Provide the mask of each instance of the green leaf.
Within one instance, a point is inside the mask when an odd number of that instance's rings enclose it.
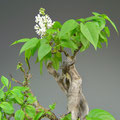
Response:
[[[60,28],[62,27],[61,23],[57,21],[56,20],[52,27],[53,28],[55,29]]]
[[[30,119],[26,116],[25,115],[25,120],[29,120]]]
[[[70,34],[68,33],[66,34],[62,36],[61,36],[60,40],[61,39],[59,42],[62,40],[70,40]]]
[[[104,28],[106,23],[105,19],[99,16],[93,16],[83,19],[84,18],[78,19],[76,20],[79,21],[80,21],[84,23],[89,21],[94,22],[99,25],[99,29],[100,31]]]
[[[2,120],[2,112],[0,110],[0,120]]]
[[[31,54],[31,49],[29,49],[25,51],[25,60],[27,58],[29,60],[31,56],[32,52]]]
[[[50,52],[44,57],[44,61],[45,65],[47,65],[47,61],[50,60],[51,60],[52,56],[52,53]]]
[[[29,87],[18,86],[14,86],[13,88],[14,90],[17,89],[22,92],[24,92],[30,89],[29,88]]]
[[[97,16],[101,15],[100,14],[96,12],[92,12],[93,15]]]
[[[80,42],[82,43],[82,47],[80,48],[80,52],[82,52],[89,48],[90,44],[90,43],[81,32],[80,34]]]
[[[26,95],[31,96],[33,96],[32,93],[28,92],[27,94],[26,92]]]
[[[100,16],[109,21],[112,25],[118,34],[118,31],[116,25],[114,23],[108,16],[104,14],[100,14],[95,12],[92,13],[96,16]]]
[[[43,62],[44,59],[40,60],[40,74],[42,74]]]
[[[91,118],[90,119],[87,115],[86,120],[102,120],[104,119],[94,118],[96,117]]]
[[[86,39],[90,41],[91,43],[95,48],[96,50],[97,48],[98,41],[99,35],[99,31],[100,33],[99,28],[95,22],[88,22],[84,24],[82,23],[80,24],[80,28],[82,33],[86,38]]]
[[[80,36],[80,40],[82,44],[85,48],[88,46],[89,42],[81,32]]]
[[[11,81],[10,81],[8,89],[9,91],[11,88]]]
[[[23,65],[22,63],[18,63],[17,66],[17,70],[21,68]],[[13,79],[12,78],[12,80],[13,80]]]
[[[46,111],[45,113],[51,116],[53,114],[49,111]]]
[[[26,42],[30,40],[29,38],[24,38],[19,40],[18,40],[12,43],[11,45],[14,45],[19,43]]]
[[[106,35],[107,34],[103,31],[101,31],[99,39],[99,41],[103,43],[104,41],[106,44],[106,48],[108,45],[108,41]]]
[[[55,109],[56,103],[55,103],[51,105],[49,105],[49,107],[52,111],[53,110]]]
[[[27,100],[27,103],[32,104],[36,101],[36,97],[32,96],[29,96]]]
[[[50,52],[52,47],[48,44],[43,44],[45,43],[41,44],[41,45],[38,50],[38,57],[39,61],[43,59],[43,57],[44,57]]]
[[[101,18],[97,16],[93,16],[85,18],[85,21],[97,20]]]
[[[97,47],[99,48],[102,48],[101,42],[99,40],[98,43]]]
[[[13,95],[15,99],[19,104],[23,104],[24,100],[24,96],[19,89],[15,89],[11,90],[11,92]]]
[[[86,119],[89,120],[115,120],[115,118],[108,112],[104,110],[98,109],[94,109],[92,110],[91,110],[87,116],[88,118],[92,118],[90,119]]]
[[[72,36],[72,38],[76,43],[77,45],[77,47],[80,42],[80,34],[79,34],[75,36]],[[82,34],[82,33],[81,32],[81,34]]]
[[[40,44],[42,45],[43,44],[47,44],[48,43],[48,39],[44,38],[40,40]]]
[[[8,119],[4,117],[3,120],[8,120]]]
[[[59,39],[60,38],[65,35],[65,34],[70,32],[79,26],[79,25],[75,20],[71,19],[67,21],[62,25],[62,27],[59,35]]]
[[[52,64],[55,70],[58,70],[60,65],[60,62],[62,62],[62,56],[60,52],[56,52],[56,54],[53,54],[55,55],[51,58]]]
[[[86,49],[83,45],[80,49],[80,52],[84,52]]]
[[[110,22],[118,34],[118,31],[116,26],[112,20],[106,15],[105,14],[101,14],[102,17]]]
[[[47,29],[46,33],[51,34],[53,34],[57,31],[55,29],[49,28],[51,29]]]
[[[90,44],[89,42],[88,45],[86,47],[84,46],[81,47],[80,52],[84,52],[85,50],[89,48]]]
[[[31,105],[27,105],[25,108],[25,112],[29,117],[34,118],[36,113],[36,112],[35,108]]]
[[[99,19],[101,17],[95,16],[90,16],[92,17],[88,17],[84,19],[82,17],[81,19],[77,19],[77,21],[85,22],[88,21]]]
[[[61,40],[60,42],[62,43],[60,45],[63,47],[70,48],[74,50],[78,48],[76,44],[71,40]]]
[[[20,51],[20,54],[25,51],[29,49],[34,48],[40,41],[40,39],[36,38],[32,38],[32,39],[26,42],[22,47]]]
[[[37,114],[34,119],[35,120],[39,120],[40,116],[41,118],[43,114],[44,116],[45,112],[44,111],[37,113]]]
[[[23,110],[17,110],[15,114],[15,120],[24,120],[25,115]]]
[[[14,109],[12,105],[10,103],[6,102],[2,102],[1,101],[0,106],[3,110],[5,113],[10,114],[14,113]]]
[[[105,27],[104,29],[108,37],[110,37],[110,32],[108,27]]]
[[[95,120],[93,119],[92,119],[87,116],[86,115],[86,120]]]
[[[4,85],[8,87],[9,82],[7,78],[3,76],[1,76],[1,81],[3,84]]]
[[[60,52],[58,52],[54,55],[60,60],[58,61],[62,62],[62,56]]]
[[[40,43],[38,43],[35,47],[31,49],[31,54],[33,57],[39,47],[40,45]]]
[[[79,22],[79,21],[84,23],[85,21],[85,19],[83,18],[79,18],[81,19],[76,19],[77,22]]]
[[[51,58],[52,64],[54,69],[57,70],[59,69],[59,59],[54,55],[55,56]]]
[[[4,98],[4,91],[0,89],[0,99]]]
[[[106,37],[106,33],[103,31],[101,31],[100,34],[100,36],[103,40],[104,43],[104,39],[108,38]]]
[[[105,19],[101,18],[98,19],[94,22],[99,25],[99,31],[103,30],[106,24],[106,23]]]

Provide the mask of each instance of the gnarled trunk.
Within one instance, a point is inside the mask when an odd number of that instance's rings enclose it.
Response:
[[[85,116],[88,114],[89,110],[87,102],[83,94],[82,89],[82,80],[79,74],[76,69],[75,64],[74,64],[70,66],[69,65],[69,69],[68,73],[70,74],[71,78],[71,80],[67,94],[68,103],[67,105],[68,113],[71,112],[72,116],[72,120],[77,120],[77,118],[80,118],[80,120],[84,120]],[[68,61],[69,63],[69,60]]]
[[[62,71],[62,75],[61,75],[55,70],[54,70],[52,66],[52,62],[49,62],[47,66],[48,72],[52,75],[53,75],[58,84],[64,92],[66,94],[68,102],[67,107],[68,113],[71,113],[72,117],[72,120],[78,120],[76,119],[80,118],[80,120],[85,120],[85,116],[88,114],[89,110],[89,108],[86,100],[84,94],[83,96],[82,87],[82,80],[79,74],[76,69],[75,64],[75,60],[70,57],[67,57],[67,60],[64,61],[61,67]]]

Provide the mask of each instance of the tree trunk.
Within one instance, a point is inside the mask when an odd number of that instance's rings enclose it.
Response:
[[[72,117],[72,120],[78,120],[76,119],[80,118],[80,120],[85,120],[85,116],[88,114],[89,110],[88,104],[83,94],[82,89],[82,80],[79,74],[76,69],[75,64],[75,59],[72,59],[72,58],[68,56],[67,58],[68,59],[63,62],[61,67],[62,71],[62,75],[59,74],[52,66],[52,62],[49,62],[47,65],[48,72],[52,75],[53,75],[56,81],[65,94],[66,94],[68,102],[67,107],[68,113],[71,113]]]
[[[79,74],[76,69],[75,64],[69,66],[69,70],[68,72],[71,77],[71,79],[68,90],[67,95],[68,103],[67,105],[68,113],[71,112],[72,118],[72,120],[77,120],[77,118],[80,118],[80,120],[84,120],[86,115],[88,114],[89,110],[89,108],[86,100],[83,94],[82,89],[82,80]],[[71,61],[69,60],[71,59],[67,58],[68,63]]]

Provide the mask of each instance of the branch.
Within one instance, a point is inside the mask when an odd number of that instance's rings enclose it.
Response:
[[[58,120],[58,119],[55,114],[51,111],[50,111],[42,106],[43,105],[40,105],[38,100],[37,100],[32,104],[35,106],[37,114],[39,112],[41,112],[41,109],[45,111],[45,114],[42,116],[42,118],[45,117],[49,118],[51,120]],[[26,76],[24,76],[26,81],[26,84],[23,85],[29,87],[29,91],[27,92],[30,92],[32,95],[33,97],[34,95],[28,84],[29,79],[33,78],[31,77],[33,76],[29,73],[30,69],[30,65],[28,60],[27,58],[28,69],[27,74],[25,70],[26,75],[25,73],[24,75]],[[52,115],[47,114],[46,112],[48,112],[48,110],[51,114]]]
[[[59,120],[53,112],[52,115],[46,114],[43,115],[40,119],[40,120],[45,117],[49,118],[51,120]]]
[[[38,100],[36,100],[33,104],[34,108],[35,106],[36,112],[37,113],[42,111],[40,110],[44,110],[46,112],[41,116],[40,120],[41,119],[45,117],[49,118],[51,120],[59,120],[55,114],[51,111],[49,110],[51,109],[47,109],[43,107],[43,106],[39,104]],[[24,68],[22,66],[20,67],[21,69],[20,68],[21,72],[25,73],[24,74],[24,77],[26,82],[25,83],[24,85],[23,83],[19,81],[14,79],[12,76],[12,74],[10,74],[11,79],[17,83],[23,86],[25,86],[29,87],[29,90],[26,92],[25,91],[25,96],[28,97],[30,97],[26,94],[27,92],[31,93],[34,98],[34,95],[28,83],[28,82],[32,77],[32,76],[29,72],[30,68],[29,70],[30,66],[30,63],[28,69],[27,74]],[[13,116],[14,118],[14,114],[10,115],[12,116],[9,116],[8,120],[10,120]],[[30,117],[29,120],[32,120]],[[48,114],[49,111],[50,114]]]
[[[67,52],[62,49],[62,48],[61,46],[59,51],[64,53],[64,54],[66,57],[70,55],[67,53]]]
[[[40,119],[41,119],[45,117],[49,118],[50,120],[59,120],[56,115],[51,111],[49,109],[44,108],[42,105],[39,104],[38,100],[34,102],[33,105],[35,106],[37,114],[38,112],[41,112],[41,110],[44,110],[45,111],[45,114],[43,114]],[[29,91],[34,96],[34,95],[31,89],[29,89]],[[50,114],[47,113],[47,112],[50,112]],[[50,115],[51,114],[51,115]]]
[[[72,58],[76,58],[75,57],[77,53],[80,49],[82,47],[82,43],[79,43],[81,44],[77,47],[79,48],[75,50],[73,55]]]
[[[49,73],[50,74],[54,77],[56,81],[65,94],[67,94],[67,90],[65,88],[63,80],[64,82],[64,76],[60,75],[52,66],[52,62],[48,62],[47,65],[47,69]]]
[[[62,49],[62,47],[59,48],[61,49],[57,51],[62,52],[63,52],[66,57],[70,55],[66,52],[66,51]],[[52,52],[52,54],[56,54],[58,52]]]
[[[9,74],[9,75],[11,78],[11,80],[21,85],[22,87],[23,85],[23,83],[19,81],[14,79],[12,75],[13,74]]]

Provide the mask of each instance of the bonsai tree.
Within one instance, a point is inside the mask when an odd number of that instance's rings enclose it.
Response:
[[[86,18],[76,19],[78,20],[71,19],[62,24],[60,22],[56,21],[53,22],[49,16],[45,13],[45,9],[41,8],[38,15],[35,18],[36,25],[34,27],[39,38],[25,38],[18,40],[10,45],[14,45],[20,43],[24,43],[20,51],[20,54],[24,52],[25,56],[25,60],[28,67],[27,71],[21,62],[18,63],[17,67],[23,74],[24,78],[23,82],[16,80],[10,73],[11,80],[12,80],[20,85],[18,86],[11,87],[11,83],[5,76],[1,76],[1,81],[3,86],[0,90],[0,120],[10,120],[12,117],[16,120],[40,120],[45,117],[49,118],[51,120],[78,120],[76,119],[83,120],[116,120],[111,114],[106,111],[99,109],[94,109],[89,112],[89,107],[86,99],[82,91],[82,79],[77,70],[75,66],[77,53],[82,52],[89,48],[90,44],[95,48],[96,52],[98,48],[102,48],[102,44],[105,43],[108,47],[108,42],[107,38],[110,37],[110,32],[108,26],[106,25],[106,21],[110,22],[118,34],[118,31],[115,25],[107,15],[93,12],[93,16]],[[54,78],[60,88],[67,97],[67,113],[60,116],[56,116],[53,111],[55,107],[56,103],[49,105],[48,109],[43,107],[38,101],[31,90],[29,81],[32,76],[30,72],[30,63],[29,61],[31,57],[35,55],[36,51],[37,53],[36,63],[40,63],[40,72],[42,75],[42,65],[45,64],[48,71]],[[17,104],[21,107],[15,112],[13,105]],[[64,55],[66,59],[62,60]]]

